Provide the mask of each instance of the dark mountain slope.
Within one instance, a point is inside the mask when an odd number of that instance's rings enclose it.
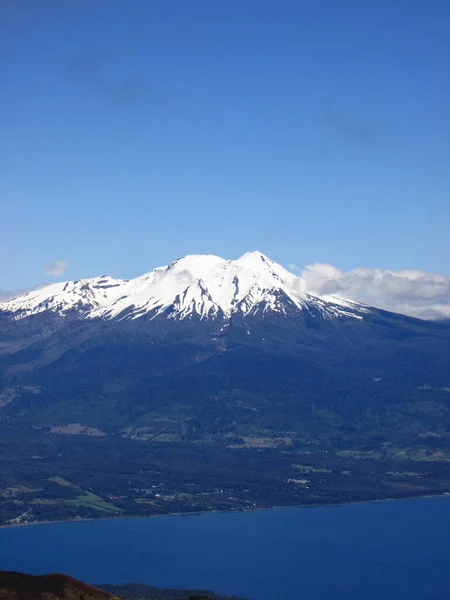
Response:
[[[0,412],[1,417],[11,423],[51,426],[76,422],[112,433],[129,428],[153,427],[164,418],[170,425],[154,430],[188,439],[200,439],[204,436],[249,435],[262,428],[274,431],[288,430],[296,434],[329,435],[331,430],[340,435],[356,435],[355,442],[375,434],[388,442],[393,429],[404,429],[402,436],[435,427],[448,430],[449,420],[440,418],[450,410],[450,327],[380,311],[373,311],[361,321],[345,318],[329,320],[303,314],[292,317],[275,313],[233,318],[225,329],[215,322],[198,320],[173,321],[161,316],[151,322],[82,321],[64,318],[64,322],[47,328],[42,340],[32,339],[30,345],[15,353],[5,352],[0,356],[3,390],[21,390]],[[328,411],[329,420],[318,417],[319,411]],[[17,326],[25,330],[28,319],[23,319]]]
[[[103,590],[100,590],[62,574],[53,574],[38,576],[15,572],[10,572],[0,571],[0,600],[114,600],[118,600],[117,597]]]

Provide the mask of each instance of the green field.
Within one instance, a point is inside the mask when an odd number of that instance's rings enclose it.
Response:
[[[66,500],[67,503],[76,506],[83,506],[95,509],[103,512],[110,513],[119,513],[121,509],[106,501],[101,498],[101,497],[90,492],[84,492],[75,499]]]

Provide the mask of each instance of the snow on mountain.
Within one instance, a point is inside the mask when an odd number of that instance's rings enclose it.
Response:
[[[196,315],[203,319],[218,317],[228,318],[234,313],[253,314],[259,311],[285,312],[285,303],[282,298],[288,299],[299,310],[316,310],[326,318],[349,317],[360,319],[369,310],[365,306],[335,297],[319,297],[306,294],[303,280],[259,252],[249,252],[234,261],[210,255],[192,255],[181,258],[167,266],[158,268],[133,280],[114,279],[107,276],[62,283],[56,283],[0,304],[0,310],[13,314],[14,318],[22,318],[46,311],[53,311],[62,315],[75,312],[80,318],[135,319],[147,314],[150,319],[165,311],[168,318],[183,319],[191,315]]]

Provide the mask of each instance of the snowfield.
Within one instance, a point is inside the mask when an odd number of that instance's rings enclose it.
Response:
[[[128,280],[115,279],[108,276],[60,283],[55,283],[0,304],[0,311],[12,313],[15,318],[22,318],[46,311],[52,311],[63,315],[69,312],[83,318],[124,319],[136,319],[145,315],[151,319],[167,311],[167,318],[182,319],[195,314],[202,319],[221,317],[226,320],[234,313],[245,315],[261,311],[285,312],[287,302],[301,310],[313,308],[326,318],[349,317],[359,319],[369,311],[368,307],[342,298],[312,296],[304,292],[305,286],[303,280],[259,252],[247,252],[237,260],[228,260],[212,255],[189,255],[134,279]]]

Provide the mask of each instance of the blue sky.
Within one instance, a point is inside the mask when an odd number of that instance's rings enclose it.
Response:
[[[256,248],[282,264],[330,263],[345,271],[356,267],[394,269],[412,268],[450,274],[450,4],[444,0],[318,0],[312,1],[108,0],[3,0],[0,4],[0,135],[0,289],[18,289],[53,280],[44,274],[47,264],[63,260],[69,265],[62,278],[74,279],[107,273],[117,277],[133,277],[185,254],[210,253],[233,258]]]

